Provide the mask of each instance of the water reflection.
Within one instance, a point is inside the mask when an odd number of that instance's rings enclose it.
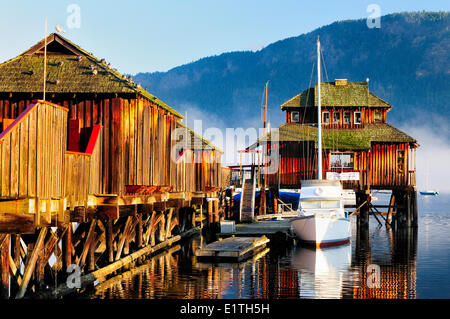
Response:
[[[393,231],[390,227],[383,230],[379,229],[383,234],[369,238],[365,233],[358,233],[361,237],[355,239],[358,244],[353,262],[353,267],[356,271],[358,277],[357,284],[353,290],[352,298],[370,298],[393,299],[409,299],[416,298],[417,262],[417,228],[400,228]],[[373,265],[379,268],[379,273],[372,273]],[[379,239],[383,238],[384,242]]]
[[[342,294],[344,282],[344,277],[348,272],[351,265],[351,244],[347,245],[331,248],[317,250],[308,248],[297,247],[292,257],[292,267],[299,272],[299,296],[309,298],[342,298]]]
[[[132,299],[149,298],[153,299],[164,298],[191,299],[210,298],[274,298],[416,298],[417,238],[417,229],[399,229],[394,232],[392,229],[374,227],[365,232],[359,232],[354,229],[352,243],[344,246],[319,250],[293,246],[280,247],[277,245],[271,246],[252,258],[242,263],[201,263],[196,260],[194,252],[203,242],[201,236],[153,257],[125,272],[98,285],[86,298],[119,298]],[[371,273],[367,271],[369,265],[378,265],[380,270],[380,287],[372,287],[367,283],[371,278]]]

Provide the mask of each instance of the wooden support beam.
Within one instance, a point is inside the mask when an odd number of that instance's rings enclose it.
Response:
[[[73,222],[85,223],[86,221],[86,211],[85,207],[79,206],[77,207],[75,207],[73,211],[70,212],[70,221]]]
[[[204,198],[202,197],[192,197],[191,202],[192,205],[202,205],[204,200]]]
[[[92,243],[96,236],[95,235],[95,229],[97,221],[98,220],[94,219],[91,222],[86,238],[84,244],[82,252],[77,262],[77,265],[82,269],[85,264],[86,258]]]
[[[31,214],[14,213],[8,212],[4,212],[0,211],[0,233],[19,234],[19,233],[24,234],[30,234],[35,232],[35,228],[34,221],[35,217]]]
[[[151,238],[153,239],[151,245],[154,245],[154,229],[156,216],[156,212],[154,211],[153,211],[150,218],[149,219],[147,225],[147,229],[145,235],[145,246],[147,246],[148,245]]]
[[[19,270],[18,271],[17,265],[19,265],[19,263],[16,263],[10,255],[9,257],[10,273],[11,277],[15,279],[15,285],[20,286],[22,281]],[[11,294],[12,296],[12,292],[11,290]],[[10,283],[13,284],[13,282]]]
[[[28,286],[30,280],[35,268],[36,262],[38,258],[44,243],[45,237],[47,233],[47,229],[48,228],[44,227],[40,230],[38,238],[34,247],[26,264],[25,271],[23,277],[22,282],[19,288],[19,290],[16,296],[16,299],[20,299],[24,296]]]
[[[160,250],[170,246],[184,238],[192,235],[198,233],[199,229],[194,228],[180,235],[175,236],[168,240],[155,246],[148,246],[141,249],[101,269],[95,271],[91,273],[85,275],[81,277],[81,286],[82,288],[96,281],[104,281],[107,275],[121,268],[135,260],[143,256],[154,253]],[[73,292],[73,288],[69,288],[66,284],[61,284],[56,291],[56,295],[61,296]]]
[[[163,201],[165,202],[155,202],[153,205],[153,209],[156,211],[165,211],[167,208],[167,202]]]
[[[169,208],[180,208],[184,206],[185,200],[181,198],[172,198],[167,201],[167,203],[166,207]]]
[[[170,208],[168,213],[167,215],[167,219],[165,235],[165,239],[166,239],[170,238],[171,234],[171,230],[172,230],[171,226],[172,222],[172,217],[174,209],[175,208]]]
[[[159,238],[158,238],[160,242],[161,242],[165,241],[166,237],[166,231],[165,226],[166,220],[165,215],[162,211],[160,221],[158,225],[159,225]]]
[[[119,206],[117,205],[99,205],[101,206],[97,206],[97,218],[103,220],[115,220],[119,218]]]
[[[128,216],[128,217],[125,224],[120,238],[118,243],[117,248],[115,259],[116,261],[120,259],[127,235],[128,232],[133,218],[132,216]]]
[[[63,269],[66,273],[67,268],[72,264],[72,257],[74,253],[74,249],[73,247],[72,240],[73,228],[71,223],[69,223],[66,230],[65,234],[63,236],[62,246],[63,260]]]
[[[106,247],[107,251],[108,261],[110,263],[114,261],[114,256],[113,237],[114,237],[113,230],[113,221],[111,220],[107,220],[105,223]]]
[[[9,234],[0,234],[0,298],[5,299],[9,298],[9,272],[10,264],[9,243],[10,241]]]
[[[141,248],[143,244],[143,224],[142,215],[143,214],[139,213],[137,215],[136,235],[136,244],[138,248]]]

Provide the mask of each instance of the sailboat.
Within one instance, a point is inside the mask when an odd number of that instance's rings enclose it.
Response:
[[[427,165],[426,180],[426,188],[424,191],[420,191],[420,194],[426,196],[434,196],[439,195],[439,194],[437,190],[433,190],[429,188],[429,161],[427,161]]]
[[[340,181],[322,179],[322,142],[321,138],[322,134],[321,121],[321,104],[320,87],[321,83],[320,74],[320,39],[317,40],[318,76],[318,180],[303,180],[299,200],[298,216],[291,219],[291,225],[296,235],[303,243],[320,248],[345,244],[350,241],[351,233],[351,225],[349,215],[344,209],[344,200],[342,186]]]

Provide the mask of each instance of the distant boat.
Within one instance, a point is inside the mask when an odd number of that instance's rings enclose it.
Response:
[[[427,164],[426,181],[426,190],[422,191],[420,191],[420,194],[426,196],[435,196],[439,195],[439,192],[436,190],[430,189],[429,186],[429,162],[427,159]]]
[[[431,190],[427,190],[429,191],[420,191],[421,196],[422,195],[429,196],[435,196],[439,195],[439,192],[437,191]]]

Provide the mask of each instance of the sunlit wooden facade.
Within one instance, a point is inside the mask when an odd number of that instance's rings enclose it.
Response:
[[[418,145],[415,139],[387,123],[387,113],[392,106],[369,91],[368,82],[347,82],[347,80],[337,80],[334,82],[322,83],[322,133],[323,161],[322,165],[324,178],[341,180],[346,188],[358,190],[369,189],[396,189],[415,185],[415,150]],[[318,137],[317,122],[317,86],[306,90],[281,105],[281,109],[286,112],[286,123],[277,128],[259,141],[262,144],[269,140],[268,149],[279,153],[280,158],[279,170],[274,174],[268,175],[268,182],[272,187],[291,188],[300,188],[302,179],[317,179],[317,143]]]

